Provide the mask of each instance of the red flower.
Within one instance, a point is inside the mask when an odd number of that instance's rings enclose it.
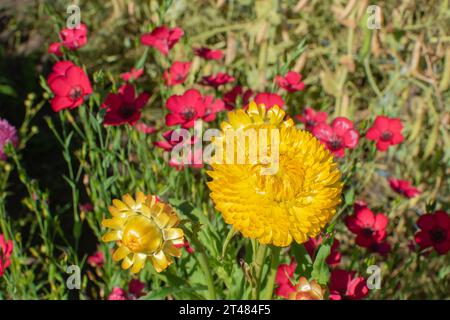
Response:
[[[157,132],[158,131],[155,127],[147,125],[147,124],[140,122],[142,123],[137,123],[134,127],[140,132],[144,133],[145,134],[152,134]]]
[[[166,103],[166,107],[171,111],[166,117],[166,125],[173,126],[178,124],[182,124],[183,128],[188,128],[193,127],[195,120],[202,118],[205,114],[206,109],[203,98],[199,92],[194,89],[190,89],[182,95],[174,95],[169,98]]]
[[[54,54],[59,57],[63,55],[62,51],[61,50],[62,43],[58,42],[54,42],[49,45],[48,52],[50,54]]]
[[[128,300],[133,300],[139,298],[145,294],[143,291],[145,287],[145,284],[137,279],[132,279],[129,284],[128,287]]]
[[[63,29],[60,33],[60,36],[62,40],[62,45],[67,48],[71,50],[75,50],[80,48],[87,44],[87,28],[85,24],[81,23],[80,25],[74,28],[67,28]]]
[[[205,96],[203,100],[204,101],[205,109],[205,114],[203,118],[203,120],[207,122],[214,121],[216,118],[216,113],[220,112],[225,110],[225,105],[223,101],[219,99],[214,100],[214,96]]]
[[[439,210],[433,213],[421,215],[418,220],[417,224],[420,229],[420,231],[416,233],[415,238],[416,243],[420,246],[421,250],[428,247],[432,247],[440,254],[446,254],[450,249],[450,217],[444,210]]]
[[[295,287],[293,284],[291,279],[293,278],[297,265],[297,263],[293,257],[289,265],[285,264],[281,264],[278,268],[275,281],[278,286],[275,291],[276,295],[281,297],[288,298],[290,293],[295,292]]]
[[[217,89],[219,86],[235,81],[235,78],[225,73],[220,72],[215,75],[205,76],[203,77],[201,82],[200,83],[204,85],[213,87]]]
[[[353,206],[354,208],[354,212],[356,213],[361,210],[364,209],[366,209],[368,207],[367,203],[363,200],[359,200],[355,201]]]
[[[86,213],[88,212],[92,212],[94,209],[94,207],[92,203],[88,202],[84,203],[79,205],[79,210]]]
[[[144,45],[153,47],[159,51],[164,55],[168,55],[169,51],[179,40],[184,34],[184,31],[180,28],[173,28],[171,29],[164,26],[161,26],[154,29],[151,33],[147,33],[141,36],[141,43]]]
[[[329,296],[330,300],[343,300],[347,299],[352,300],[359,300],[363,298],[368,295],[368,288],[366,285],[366,280],[362,277],[355,277],[355,272],[352,271],[350,272],[338,269],[331,272],[329,287],[330,294]]]
[[[165,82],[166,86],[174,86],[174,85],[183,83],[186,79],[188,75],[191,64],[191,62],[181,62],[177,61],[172,64],[172,65],[169,70],[166,70],[163,75]]]
[[[165,140],[153,142],[155,146],[162,149],[166,151],[170,151],[172,150],[174,146],[178,145],[179,143],[183,143],[183,137],[179,134],[177,139],[175,135],[172,134],[177,130],[170,130],[163,133],[163,137]],[[193,135],[189,143],[189,144],[193,145],[196,141],[195,135],[194,137]]]
[[[92,88],[88,77],[83,70],[83,69],[75,65],[69,61],[59,61],[53,67],[53,71],[49,76],[47,81],[51,89],[55,96],[51,101],[52,109],[56,112],[69,108],[71,109],[77,107],[82,104],[85,96],[92,93]]]
[[[194,48],[194,51],[195,55],[199,56],[207,60],[219,60],[223,58],[223,52],[220,50],[215,50],[203,47],[201,48]]]
[[[96,251],[95,253],[87,258],[87,263],[93,267],[101,267],[104,265],[105,259],[103,252],[99,251]]]
[[[252,90],[248,89],[244,91],[243,91],[242,87],[238,85],[234,87],[229,91],[223,95],[223,100],[225,103],[225,108],[228,110],[232,110],[236,105],[236,100],[238,96],[242,96],[242,102],[241,100],[242,105],[247,105],[249,101],[250,98],[253,94]]]
[[[367,248],[372,252],[377,253],[385,257],[388,255],[391,250],[391,245],[386,242],[378,242],[374,240],[370,246]]]
[[[397,118],[389,118],[385,116],[378,116],[375,120],[374,125],[368,130],[366,134],[366,138],[373,141],[376,141],[376,148],[380,151],[386,151],[389,147],[393,145],[400,144],[404,139],[404,138],[401,132],[403,128],[401,121]]]
[[[408,198],[412,198],[421,193],[420,190],[412,186],[411,183],[405,180],[396,179],[392,178],[389,178],[388,180],[391,188],[396,192]]]
[[[301,80],[302,79],[302,75],[294,71],[290,71],[283,77],[279,75],[276,76],[276,81],[278,85],[279,86],[289,92],[294,92],[304,90],[305,85],[304,84]]]
[[[386,229],[388,222],[388,217],[381,213],[375,215],[371,210],[367,208],[363,208],[356,212],[354,215],[346,217],[345,222],[348,229],[353,233],[357,235],[356,242],[359,246],[367,248],[371,248],[374,242],[380,243],[385,239],[386,235]]]
[[[284,100],[278,95],[273,93],[259,93],[254,97],[254,101],[257,105],[264,104],[267,110],[271,108],[276,105],[282,108],[285,104]]]
[[[140,281],[136,279],[132,279],[129,284],[128,287],[128,292],[125,290],[119,287],[114,287],[112,291],[108,297],[108,300],[134,300],[146,294],[143,291],[145,284]]]
[[[185,239],[183,244],[175,244],[175,247],[180,248],[185,248],[188,253],[190,254],[194,252],[194,251],[190,245],[190,243],[186,240]]]
[[[120,88],[117,94],[110,93],[107,97],[102,107],[107,109],[104,119],[104,125],[118,126],[127,123],[134,126],[141,117],[141,111],[145,104],[147,103],[150,96],[146,93],[141,93],[136,99],[135,94],[135,88],[130,84],[126,84]]]
[[[128,72],[122,73],[120,76],[123,80],[128,82],[130,81],[134,81],[141,77],[144,72],[144,69],[137,69],[133,68]]]
[[[353,123],[346,118],[342,117],[337,117],[332,122],[331,126],[325,123],[320,123],[316,125],[313,129],[312,133],[337,157],[344,157],[346,148],[351,149],[355,148],[358,142],[359,137],[359,133],[353,127]]]
[[[340,244],[339,240],[336,239],[335,238],[331,247],[331,251],[329,255],[326,260],[327,264],[333,267],[339,264],[339,263],[341,259],[341,255],[339,251],[338,252],[338,248]],[[319,247],[322,242],[322,236],[320,236],[316,238],[310,238],[306,243],[305,241],[304,246],[312,260],[314,260]]]
[[[322,111],[316,111],[312,108],[306,107],[303,113],[303,115],[296,115],[295,118],[299,121],[303,123],[304,123],[306,129],[310,131],[312,131],[315,126],[321,123],[325,123],[326,125],[327,119],[327,113]]]
[[[12,240],[10,240],[6,241],[3,235],[0,235],[0,277],[3,276],[6,270],[10,265],[11,263],[11,259],[10,259],[13,249],[13,244]]]

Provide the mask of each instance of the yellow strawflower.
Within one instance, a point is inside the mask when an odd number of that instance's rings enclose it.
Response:
[[[137,273],[143,268],[147,258],[148,258],[157,272],[160,272],[167,268],[172,262],[171,256],[176,257],[181,257],[181,251],[175,245],[184,244],[183,240],[184,234],[181,228],[176,228],[179,221],[178,216],[169,205],[160,201],[154,196],[146,196],[141,192],[137,192],[135,199],[127,194],[122,197],[122,201],[117,199],[113,199],[113,205],[109,207],[109,211],[113,218],[103,220],[102,225],[113,230],[106,233],[101,239],[106,242],[117,241],[118,247],[113,256],[113,260],[118,261],[123,260],[121,265],[123,269],[131,268],[132,273]]]
[[[284,120],[285,112],[276,105],[267,111],[264,105],[257,105],[251,102],[246,112],[242,109],[228,112],[228,121],[221,124],[221,136],[212,140],[218,155],[210,163],[213,170],[207,173],[212,179],[208,184],[215,207],[223,216],[226,223],[230,224],[246,237],[258,239],[260,243],[278,246],[287,246],[294,240],[298,243],[303,243],[310,237],[315,237],[336,213],[336,208],[341,200],[342,184],[340,180],[340,172],[330,152],[313,136],[308,132],[296,129],[292,120]],[[254,162],[254,147],[262,136],[266,136],[267,146],[265,154],[260,145],[258,161]],[[250,131],[258,131],[258,138],[235,139],[231,145],[228,136],[238,135],[250,137]],[[244,163],[234,161],[242,151],[248,159],[253,159]],[[272,133],[278,132],[278,139],[271,139]]]

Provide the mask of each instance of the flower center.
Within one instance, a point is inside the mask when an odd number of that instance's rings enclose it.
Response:
[[[392,132],[388,131],[383,131],[380,138],[383,141],[389,141],[391,140],[393,135],[392,136]]]
[[[304,181],[304,173],[301,165],[295,161],[283,159],[280,155],[280,162],[277,170],[274,174],[260,175],[261,166],[256,166],[258,173],[256,185],[256,192],[259,194],[263,194],[271,197],[274,202],[283,202],[298,199],[303,187]],[[273,164],[269,163],[263,166],[266,168],[275,168]],[[305,197],[304,199],[307,203],[310,197]]]
[[[312,119],[308,119],[306,122],[306,124],[308,127],[312,127],[316,126],[316,121]]]
[[[124,227],[122,240],[124,245],[133,252],[138,253],[152,254],[160,250],[164,241],[161,229],[150,219],[141,215],[137,215],[129,218]]]
[[[447,237],[446,231],[443,229],[439,227],[436,227],[429,231],[430,239],[435,243],[441,243],[445,241]]]
[[[366,237],[372,237],[372,236],[374,232],[371,228],[365,228],[362,230],[362,234]]]
[[[127,119],[131,117],[135,112],[135,108],[133,106],[129,105],[123,105],[120,109],[120,115],[125,119]]]
[[[183,116],[185,120],[189,120],[193,119],[196,113],[193,107],[188,107],[186,108],[185,109],[183,113],[182,111],[182,116]]]
[[[69,95],[70,99],[74,101],[78,100],[83,94],[83,89],[79,86],[75,86],[70,90]]]
[[[341,139],[340,139],[336,137],[337,138],[332,139],[329,143],[330,149],[334,151],[337,150],[341,149],[342,145],[342,143]]]

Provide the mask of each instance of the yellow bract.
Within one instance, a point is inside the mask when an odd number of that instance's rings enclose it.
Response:
[[[222,135],[213,140],[215,147],[225,155],[225,161],[211,161],[212,170],[207,173],[213,180],[207,183],[211,191],[210,195],[218,211],[222,213],[225,222],[232,225],[246,237],[258,239],[260,243],[278,246],[287,246],[294,240],[299,243],[303,243],[310,237],[315,237],[336,213],[336,208],[341,200],[342,184],[340,180],[340,172],[330,152],[323,147],[319,140],[306,131],[296,129],[292,120],[284,120],[285,112],[276,105],[267,111],[264,105],[250,104],[246,112],[241,109],[228,113],[228,122],[222,123]],[[245,135],[247,130],[264,129],[262,135],[266,135],[269,131],[278,129],[279,135],[278,146],[270,145],[272,140],[268,139],[267,151],[271,152],[278,151],[277,164],[278,170],[273,174],[262,174],[261,169],[271,165],[266,162],[234,163],[227,162],[227,134],[237,132]],[[237,141],[233,148],[234,152],[245,150],[246,154],[254,142],[243,139]]]
[[[180,228],[176,228],[179,221],[178,216],[169,205],[159,201],[155,196],[146,196],[141,192],[137,192],[134,200],[128,193],[122,197],[122,200],[114,199],[113,205],[108,208],[113,218],[103,220],[102,225],[113,230],[103,235],[102,240],[106,242],[111,241],[117,241],[118,247],[113,256],[113,260],[118,261],[123,260],[121,265],[123,269],[127,269],[131,267],[131,271],[135,273],[139,272],[144,266],[146,259],[149,258],[156,271],[160,272],[167,268],[172,262],[171,257],[181,257],[181,251],[174,245],[180,245],[184,243],[184,233]]]

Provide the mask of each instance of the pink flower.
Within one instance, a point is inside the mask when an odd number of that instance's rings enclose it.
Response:
[[[220,72],[215,75],[204,76],[201,81],[200,83],[203,85],[209,86],[213,87],[217,89],[220,86],[235,81],[235,78],[225,73]]]
[[[301,80],[302,79],[302,75],[294,71],[290,71],[283,77],[279,75],[276,76],[276,81],[278,85],[279,86],[289,92],[294,92],[304,90],[305,85],[304,84]]]
[[[292,282],[293,277],[297,266],[297,263],[293,257],[289,265],[285,264],[281,264],[278,268],[275,281],[278,286],[275,291],[276,295],[281,297],[288,298],[290,293],[295,292],[295,287]]]
[[[362,277],[355,277],[355,272],[352,271],[350,272],[338,269],[331,272],[329,287],[330,294],[329,296],[330,300],[359,300],[367,296],[369,291],[368,290],[365,279]]]
[[[6,160],[7,158],[5,153],[4,152],[4,148],[6,144],[11,143],[14,148],[16,148],[19,142],[16,129],[11,125],[10,125],[8,121],[0,118],[0,160]]]
[[[325,123],[320,123],[316,125],[313,129],[312,133],[337,157],[344,157],[345,153],[345,149],[351,149],[355,148],[358,142],[359,137],[359,133],[353,127],[353,123],[346,118],[342,117],[338,117],[332,122],[331,126]]]
[[[420,229],[415,236],[415,240],[422,250],[429,247],[433,247],[439,254],[446,254],[450,249],[450,216],[446,212],[442,210],[435,211],[437,212],[421,215],[418,220],[417,224]]]
[[[408,198],[412,198],[420,194],[420,190],[412,186],[411,183],[405,180],[396,179],[392,178],[389,178],[388,180],[391,188],[396,192]]]
[[[366,138],[373,141],[376,141],[376,148],[380,151],[386,151],[389,147],[393,145],[400,144],[404,139],[404,138],[401,132],[403,128],[401,121],[397,118],[389,118],[385,116],[378,116],[375,120],[374,125],[368,130],[366,134]]]
[[[104,255],[102,251],[96,251],[96,252],[87,258],[87,263],[93,267],[101,267],[104,265],[105,259]]]
[[[229,91],[223,95],[223,100],[225,103],[225,107],[227,110],[231,110],[235,108],[236,104],[236,100],[238,96],[242,96],[241,99],[242,99],[241,104],[245,106],[246,105],[248,104],[250,98],[253,94],[252,90],[248,89],[244,91],[243,91],[242,87],[238,85],[234,87]]]
[[[135,129],[145,134],[152,134],[157,132],[158,131],[154,126],[150,126],[142,122],[140,123],[135,124]]]
[[[134,81],[136,80],[143,75],[144,71],[144,69],[137,69],[133,68],[128,72],[122,73],[120,76],[122,80],[126,81],[127,82]]]
[[[205,114],[203,118],[203,120],[207,122],[214,121],[216,118],[216,113],[220,112],[225,110],[225,105],[223,101],[219,99],[214,100],[214,96],[205,96],[203,100],[204,101],[205,109]]]
[[[177,61],[172,64],[172,65],[169,70],[166,70],[163,75],[164,80],[166,85],[169,86],[174,86],[174,85],[183,83],[186,79],[190,70],[191,62],[181,62]]]
[[[296,115],[295,118],[299,121],[303,123],[308,131],[313,131],[314,127],[321,123],[322,123],[326,124],[327,120],[327,113],[322,111],[316,111],[312,108],[306,107],[303,113],[303,115]]]
[[[128,300],[127,296],[127,292],[123,289],[119,287],[114,287],[108,297],[108,300]]]
[[[142,109],[148,101],[150,95],[146,93],[142,93],[137,97],[135,97],[135,88],[130,84],[126,84],[120,88],[117,94],[110,93],[107,97],[102,107],[107,109],[104,119],[104,125],[110,125],[115,126],[127,123],[134,126],[140,118]]]
[[[341,255],[339,251],[338,252],[338,248],[340,244],[339,240],[335,239],[334,239],[329,256],[327,257],[326,262],[328,265],[333,267],[339,264],[339,263],[341,259]],[[310,238],[306,243],[305,241],[304,246],[312,260],[314,260],[316,256],[318,249],[322,242],[322,236],[318,236],[317,238]]]
[[[194,89],[190,89],[182,95],[174,95],[169,98],[166,103],[166,107],[171,111],[166,117],[166,125],[171,126],[175,125],[180,124],[185,128],[189,128],[194,126],[195,120],[202,118],[205,114],[206,109],[203,97],[201,95],[198,91]]]
[[[207,60],[219,60],[223,58],[223,52],[220,50],[215,50],[203,47],[201,48],[194,48],[194,51],[195,55],[199,56]]]
[[[357,245],[367,248],[371,248],[374,242],[381,243],[385,239],[386,235],[386,229],[388,222],[387,216],[382,213],[374,214],[371,210],[367,208],[363,208],[356,212],[354,215],[346,217],[345,222],[348,229],[353,233],[357,235],[356,240]]]
[[[49,45],[48,52],[50,54],[55,54],[57,56],[61,57],[63,54],[61,50],[62,43],[58,42],[54,42]]]
[[[70,50],[76,50],[86,45],[87,41],[87,32],[88,32],[87,28],[85,24],[81,23],[80,25],[74,28],[67,28],[63,29],[60,33],[60,36],[62,40],[62,45]]]
[[[144,45],[153,47],[159,51],[165,56],[167,56],[170,50],[180,39],[184,35],[184,31],[180,28],[169,28],[165,26],[161,26],[154,29],[151,33],[147,33],[141,36],[141,43]]]
[[[14,246],[12,240],[10,240],[6,241],[4,235],[0,235],[0,277],[3,276],[6,270],[10,265],[11,263],[11,259],[10,259],[13,249]]]
[[[51,102],[52,109],[56,112],[69,108],[71,109],[79,106],[83,103],[84,97],[92,93],[92,88],[88,77],[83,70],[83,69],[75,65],[69,61],[58,61],[53,67],[53,71],[49,76],[47,81],[51,90],[55,95]]]
[[[284,107],[285,103],[283,99],[278,95],[273,93],[267,93],[263,92],[265,93],[259,93],[255,96],[254,101],[257,105],[265,105],[265,106],[267,110],[271,108],[276,105],[281,108]]]

